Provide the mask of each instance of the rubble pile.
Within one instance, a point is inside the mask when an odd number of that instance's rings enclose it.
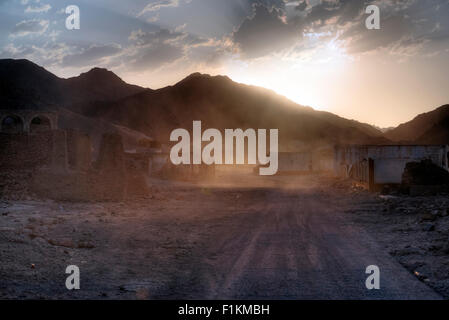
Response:
[[[440,185],[449,185],[449,172],[443,168],[436,165],[430,160],[424,160],[420,162],[413,162],[407,163],[406,167],[403,174],[402,179],[403,184],[408,186],[415,185],[427,186]]]

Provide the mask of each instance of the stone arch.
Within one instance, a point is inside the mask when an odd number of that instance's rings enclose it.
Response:
[[[24,121],[20,116],[13,114],[6,114],[1,117],[0,122],[1,127],[0,128],[0,132],[5,133],[11,134],[15,134],[24,132],[24,125],[25,125]]]
[[[37,133],[42,132],[51,131],[53,126],[52,125],[51,120],[47,116],[38,114],[39,115],[34,115],[31,119],[29,123],[29,132],[32,133]]]

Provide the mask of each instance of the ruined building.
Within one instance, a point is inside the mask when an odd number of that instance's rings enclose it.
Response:
[[[0,172],[2,176],[0,180],[0,195],[11,194],[17,196],[21,193],[34,194],[39,196],[62,200],[120,200],[128,195],[128,184],[132,184],[125,166],[123,146],[121,135],[114,133],[104,134],[101,144],[97,161],[93,162],[92,155],[93,150],[90,136],[76,130],[64,130],[58,129],[58,114],[54,112],[40,112],[28,110],[15,111],[3,110],[0,113]],[[141,183],[140,188],[141,193],[146,193],[146,185]]]
[[[405,145],[369,146],[336,146],[334,156],[334,171],[337,176],[353,179],[368,186],[371,190],[378,189],[379,186],[391,184],[401,184],[404,171],[408,163],[419,162],[425,160],[431,161],[435,165],[442,168],[447,171],[449,168],[448,158],[449,154],[449,146],[445,145]]]

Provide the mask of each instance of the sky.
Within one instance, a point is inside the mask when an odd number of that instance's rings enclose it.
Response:
[[[164,0],[89,0],[0,0],[0,58],[29,59],[61,77],[72,77],[96,67],[109,68],[127,82],[155,89],[174,84],[194,72],[226,75],[237,82],[266,87],[302,105],[382,127],[391,127],[410,120],[418,114],[430,111],[449,102],[449,0]],[[66,29],[66,8],[70,5],[77,5],[80,11],[80,30]],[[370,5],[376,5],[380,10],[380,30],[369,30],[364,23],[369,16],[365,9]]]

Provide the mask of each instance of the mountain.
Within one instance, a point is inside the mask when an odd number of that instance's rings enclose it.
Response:
[[[0,104],[2,109],[41,109],[45,108],[49,109],[53,109],[64,100],[64,91],[62,85],[63,81],[43,68],[27,60],[2,59],[0,62]]]
[[[112,72],[101,68],[95,68],[76,77],[63,80],[65,88],[70,92],[70,99],[65,103],[73,110],[88,115],[97,102],[105,102],[118,100],[118,99],[136,94],[146,89],[135,85],[128,84]]]
[[[94,103],[99,102],[112,101],[141,92],[146,89],[126,83],[113,73],[105,69],[95,68],[77,77],[66,79],[59,78],[41,67],[27,60],[0,59],[0,103],[3,109],[27,109],[52,110],[62,107],[68,107],[71,109],[83,112],[90,109]]]
[[[41,67],[27,60],[0,59],[0,108],[15,110],[22,109],[58,111],[59,115],[59,127],[65,129],[72,128],[80,130],[91,135],[94,145],[98,145],[103,132],[119,132],[124,138],[125,146],[132,148],[138,140],[149,137],[137,131],[114,124],[110,122],[88,117],[89,112],[99,103],[107,103],[145,90],[144,88],[127,84],[113,73],[104,69],[96,68],[77,77],[66,79],[59,78]]]
[[[173,86],[155,90],[147,89],[127,84],[113,73],[105,69],[96,68],[75,78],[61,79],[28,60],[0,60],[0,102],[4,108],[25,108],[65,110],[92,119],[110,122],[117,126],[125,127],[155,138],[163,142],[167,142],[171,131],[177,128],[191,128],[193,120],[201,120],[204,128],[276,128],[280,130],[280,144],[286,146],[292,142],[310,146],[317,145],[343,143],[374,144],[389,143],[379,130],[369,125],[345,119],[328,112],[315,111],[311,108],[301,106],[267,89],[237,83],[224,76],[213,76],[197,73],[191,75]],[[77,125],[75,120],[72,125]]]
[[[362,143],[387,143],[386,139],[381,137],[382,133],[369,125],[342,118],[330,113],[316,111],[311,108],[301,106],[269,90],[257,87],[239,84],[224,76],[212,76],[196,73],[189,76],[175,85],[152,91],[144,91],[133,96],[124,98],[105,108],[95,108],[96,116],[127,126],[154,137],[163,142],[167,142],[171,131],[177,128],[191,129],[193,120],[201,120],[204,128],[215,128],[219,129],[232,128],[280,128],[280,140],[285,142],[290,141],[301,141],[307,144]]]
[[[393,141],[404,143],[427,144],[449,144],[449,105],[444,105],[433,111],[419,115],[411,121],[400,125],[396,128],[385,133],[385,137]]]

